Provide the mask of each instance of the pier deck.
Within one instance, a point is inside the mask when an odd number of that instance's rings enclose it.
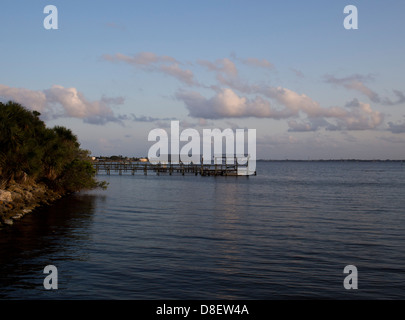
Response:
[[[222,163],[212,164],[195,164],[191,163],[187,164],[181,163],[163,163],[155,164],[148,162],[116,162],[94,161],[93,164],[97,174],[117,174],[121,175],[126,174],[142,174],[146,175],[150,174],[159,175],[163,174],[168,175],[175,175],[173,174],[182,175],[191,174],[205,176],[242,176],[240,175],[249,176],[248,165],[239,165],[236,160],[231,164]],[[256,171],[250,174],[256,175]]]

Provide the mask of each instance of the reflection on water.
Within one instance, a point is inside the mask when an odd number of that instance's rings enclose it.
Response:
[[[102,176],[109,184],[108,191],[96,190],[69,197],[26,217],[10,229],[2,231],[0,241],[0,298],[7,299],[225,299],[352,298],[404,298],[405,276],[402,270],[405,263],[405,217],[402,210],[405,205],[405,171],[399,163],[258,162],[258,175],[253,177],[145,176]],[[359,291],[346,291],[343,286],[343,268],[349,264],[357,265],[359,272]],[[50,263],[57,266],[59,273],[59,289],[52,292],[43,289],[43,268]]]
[[[89,241],[91,236],[89,232],[94,212],[95,195],[83,195],[73,195],[59,200],[51,207],[39,208],[19,221],[11,228],[6,228],[1,231],[0,244],[0,272],[2,276],[0,284],[0,297],[24,298],[26,293],[30,296],[31,289],[42,289],[43,269],[46,265],[56,263],[60,260],[71,259],[87,259],[80,250],[80,245]],[[98,196],[101,200],[103,196]],[[38,281],[31,281],[33,279]]]

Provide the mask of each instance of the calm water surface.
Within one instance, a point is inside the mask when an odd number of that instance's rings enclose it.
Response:
[[[303,299],[405,299],[405,165],[395,162],[258,162],[258,175],[250,177],[228,177],[115,175],[98,177],[110,183],[107,191],[95,190],[74,195],[58,201],[54,206],[36,211],[9,228],[0,231],[0,299]],[[343,286],[344,275],[343,270],[346,265],[355,265],[358,270],[358,290],[346,290]],[[45,290],[43,285],[45,265],[55,265],[58,269],[58,290]]]

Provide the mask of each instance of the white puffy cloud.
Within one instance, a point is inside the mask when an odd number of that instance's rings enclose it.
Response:
[[[278,87],[269,87],[259,90],[265,96],[274,100],[283,107],[279,108],[273,107],[270,101],[257,94],[254,99],[238,95],[235,91],[229,88],[219,90],[212,98],[206,98],[197,92],[177,92],[176,98],[183,101],[191,117],[210,119],[238,118],[255,117],[260,118],[283,119],[288,119],[289,131],[303,132],[306,131],[316,131],[322,128],[329,130],[365,130],[374,129],[381,125],[384,119],[384,115],[377,111],[373,110],[369,104],[361,102],[355,99],[343,107],[321,107],[320,104],[304,94],[299,94],[289,89]],[[305,121],[301,120],[301,115],[307,118]]]
[[[323,111],[321,107],[320,107],[319,103],[313,100],[309,97],[304,94],[299,94],[293,91],[286,88],[278,87],[272,87],[268,86],[260,89],[260,93],[261,93],[270,98],[274,99],[287,108],[295,115],[298,115],[299,111],[301,111],[307,114],[314,116]]]
[[[268,101],[258,96],[254,99],[250,99],[237,95],[231,88],[226,88],[220,90],[216,95],[208,99],[204,97],[198,92],[179,92],[176,94],[176,98],[184,102],[188,110],[191,117],[210,119],[235,118],[253,117],[274,118],[280,118],[288,116],[273,109]]]
[[[345,105],[348,109],[344,115],[344,116],[339,119],[343,122],[343,128],[350,130],[361,130],[374,129],[378,127],[382,123],[384,119],[384,115],[380,112],[373,110],[369,104],[361,102],[356,99],[352,101]]]
[[[66,88],[59,85],[55,85],[48,89],[40,91],[36,91],[23,88],[14,88],[3,85],[0,85],[0,97],[4,100],[11,100],[17,102],[30,109],[41,112],[43,118],[48,119],[63,117],[67,117],[83,119],[86,122],[94,124],[103,124],[107,122],[117,122],[121,121],[114,115],[110,105],[123,103],[123,97],[111,98],[103,97],[99,100],[94,101],[90,101],[80,92],[75,88]]]
[[[0,97],[4,100],[12,100],[17,102],[41,113],[45,111],[46,103],[46,96],[44,92],[40,91],[33,91],[28,89],[22,88],[15,88],[0,84]]]
[[[383,123],[384,115],[380,112],[373,110],[369,104],[360,102],[355,98],[352,102],[347,103],[345,107],[339,107],[320,109],[315,113],[307,114],[308,117],[306,121],[302,121],[290,120],[288,123],[289,127],[289,131],[301,132],[310,131],[316,131],[321,128],[332,131],[341,130],[368,130],[375,129]]]

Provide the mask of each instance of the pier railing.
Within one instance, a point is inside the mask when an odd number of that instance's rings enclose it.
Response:
[[[117,162],[109,161],[92,161],[97,174],[119,174],[117,175],[130,174],[134,175],[139,174],[149,175],[147,174],[164,175],[182,175],[191,174],[205,176],[238,176],[243,175],[247,176],[252,174],[256,176],[256,171],[250,173],[249,170],[248,161],[242,165],[238,163],[238,159],[234,158],[233,161],[226,161],[215,159],[214,163],[207,164],[202,162],[198,164],[177,162],[177,163],[167,162],[163,163],[132,161],[121,161]]]

